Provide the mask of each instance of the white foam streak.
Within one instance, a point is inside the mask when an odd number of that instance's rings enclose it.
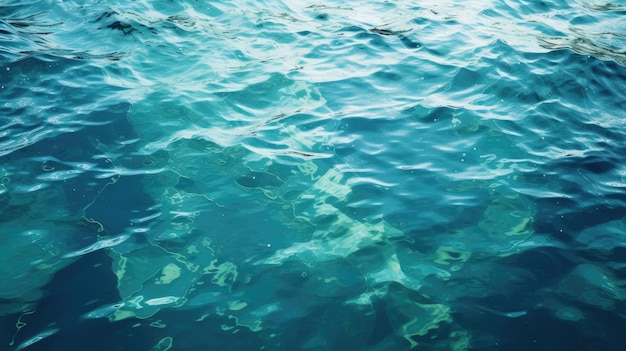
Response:
[[[84,255],[101,249],[115,246],[120,244],[126,241],[130,236],[127,234],[123,234],[118,236],[110,238],[102,239],[91,245],[83,249],[74,251],[67,254],[62,257],[64,258],[72,258]]]

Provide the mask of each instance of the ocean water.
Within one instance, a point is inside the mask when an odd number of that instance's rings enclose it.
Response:
[[[0,11],[0,350],[33,350],[622,350],[626,319],[626,41],[626,3],[601,0],[389,1],[350,2],[277,0],[220,2],[199,0],[75,1],[3,0]]]

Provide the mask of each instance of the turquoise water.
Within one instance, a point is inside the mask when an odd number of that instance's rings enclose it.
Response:
[[[227,2],[187,1],[7,1],[0,8],[0,341],[6,350],[581,350],[621,350],[626,319],[626,124],[626,3],[598,1],[380,1],[360,2],[275,0]]]

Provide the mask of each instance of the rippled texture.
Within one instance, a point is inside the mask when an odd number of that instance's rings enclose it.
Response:
[[[599,1],[462,1],[341,3],[274,0],[262,2],[142,1],[10,2],[0,6],[0,165],[1,343],[10,349],[265,350],[621,350],[625,312],[626,165],[626,111],[626,5]]]

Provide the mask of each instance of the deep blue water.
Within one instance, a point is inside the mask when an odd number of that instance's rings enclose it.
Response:
[[[7,350],[622,350],[626,318],[626,60],[626,3],[599,1],[375,1],[356,3],[278,0],[229,2],[187,1],[6,1],[0,4],[0,320],[0,344]]]

